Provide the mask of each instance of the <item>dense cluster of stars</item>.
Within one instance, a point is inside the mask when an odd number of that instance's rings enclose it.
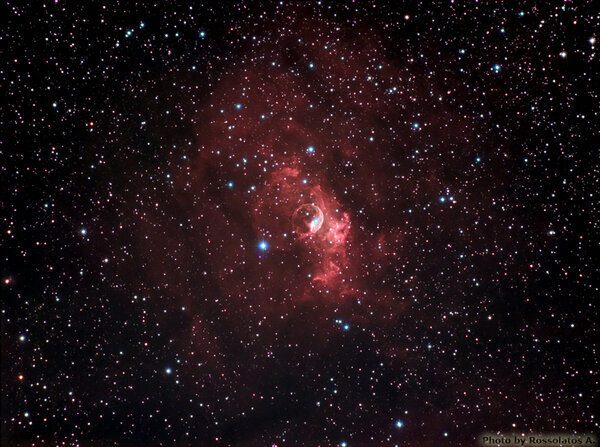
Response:
[[[600,20],[591,3],[519,4],[444,1],[415,5],[392,2],[240,2],[76,4],[59,0],[40,4],[8,3],[5,39],[10,44],[2,77],[8,96],[5,109],[2,294],[2,445],[195,446],[207,445],[471,446],[482,432],[598,432],[598,355],[597,350],[599,213],[597,31]]]

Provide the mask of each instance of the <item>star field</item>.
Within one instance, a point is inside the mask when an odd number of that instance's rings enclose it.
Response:
[[[1,446],[226,446],[475,446],[481,432],[598,432],[598,280],[599,216],[597,11],[590,2],[324,2],[75,3],[58,0],[39,4],[8,3],[4,40],[8,45],[2,76],[6,97],[3,117],[1,318],[2,328]]]

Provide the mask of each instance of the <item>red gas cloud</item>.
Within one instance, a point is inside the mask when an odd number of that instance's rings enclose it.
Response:
[[[303,256],[299,261],[307,272],[306,276],[311,280],[307,285],[311,289],[317,286],[338,297],[350,292],[350,288],[345,284],[356,271],[349,271],[348,254],[349,247],[350,215],[342,210],[342,206],[332,193],[318,184],[314,185],[317,179],[308,180],[308,176],[303,176],[299,167],[275,170],[258,198],[255,219],[255,232],[271,237],[272,249],[287,252],[302,252]],[[308,296],[305,291],[296,296]]]
[[[431,220],[453,219],[453,224],[468,228],[477,216],[458,213],[452,202],[441,208],[437,199],[448,191],[462,202],[476,200],[478,176],[464,169],[472,164],[474,126],[442,101],[447,90],[429,83],[418,68],[388,59],[376,33],[356,29],[350,36],[314,23],[314,33],[303,32],[297,23],[270,42],[258,44],[244,56],[243,70],[233,63],[205,99],[198,102],[193,122],[197,140],[186,167],[173,174],[173,201],[183,218],[176,222],[189,230],[184,241],[177,240],[179,228],[161,213],[147,217],[144,243],[178,255],[172,264],[149,257],[149,263],[158,265],[155,272],[169,277],[168,291],[196,312],[189,331],[190,350],[216,359],[225,348],[212,321],[235,327],[241,323],[253,328],[266,321],[277,332],[302,308],[310,308],[310,319],[329,318],[345,313],[345,320],[373,326],[394,325],[429,278],[423,259],[430,259],[435,271],[438,255],[457,235],[444,235],[439,224],[430,225]],[[460,167],[461,177],[448,170],[449,163]],[[470,197],[460,193],[467,188],[474,191]]]

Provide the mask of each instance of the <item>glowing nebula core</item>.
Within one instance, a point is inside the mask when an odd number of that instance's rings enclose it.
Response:
[[[310,235],[315,233],[322,227],[324,218],[322,210],[318,207],[312,204],[303,204],[295,210],[292,219],[292,225],[295,233],[301,237]]]

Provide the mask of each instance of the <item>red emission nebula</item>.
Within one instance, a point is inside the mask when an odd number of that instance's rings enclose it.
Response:
[[[491,234],[500,242],[503,233],[493,230],[495,210],[482,194],[502,194],[506,184],[500,169],[492,183],[475,168],[474,159],[495,143],[487,130],[447,104],[458,87],[441,72],[435,79],[414,61],[388,57],[389,42],[372,31],[325,27],[298,17],[277,24],[278,37],[260,42],[242,57],[244,64],[232,63],[206,97],[197,100],[192,114],[196,146],[173,176],[172,195],[144,217],[138,250],[145,250],[161,299],[155,305],[186,309],[181,321],[174,325],[163,322],[187,366],[178,373],[190,389],[218,400],[235,392],[235,403],[218,409],[225,419],[257,405],[272,388],[289,382],[309,391],[320,384],[321,365],[344,344],[344,337],[354,332],[379,360],[389,362],[397,377],[389,377],[390,405],[412,368],[426,367],[411,352],[413,330],[438,331],[446,322],[428,311],[434,303],[439,312],[454,309],[462,293],[451,284],[470,284],[473,274],[467,268],[444,270],[458,260],[468,231],[471,256],[485,252]],[[479,272],[495,271],[498,259],[495,252],[479,259]],[[313,407],[318,399],[310,392],[299,406]],[[502,165],[502,157],[490,152],[486,158]],[[296,367],[275,366],[284,358]]]
[[[181,242],[178,226],[157,213],[143,229],[143,246],[155,253],[161,247],[175,259],[171,263],[154,258],[156,276],[173,296],[191,307],[199,297],[189,293],[190,282],[198,280],[182,274],[197,269],[202,281],[209,281],[213,298],[220,297],[230,318],[256,325],[268,317],[273,325],[289,325],[299,305],[299,315],[323,322],[311,324],[311,331],[331,331],[336,314],[341,320],[363,319],[366,325],[380,326],[383,320],[398,317],[417,287],[417,258],[425,255],[415,244],[436,244],[436,236],[423,229],[424,211],[445,220],[444,212],[452,213],[452,202],[443,211],[432,209],[441,194],[459,195],[466,185],[475,191],[468,193],[476,200],[476,188],[468,184],[480,180],[467,172],[458,182],[449,166],[471,163],[478,149],[470,142],[476,130],[470,121],[450,111],[441,99],[447,94],[415,68],[387,60],[384,44],[376,34],[356,30],[331,30],[300,21],[288,32],[245,55],[244,68],[231,67],[195,113],[197,152],[175,176],[174,205],[186,218],[194,235]],[[207,336],[214,343],[214,335],[204,329],[189,337],[194,345],[205,345]],[[467,226],[478,219],[479,215],[453,214]],[[410,154],[435,151],[426,164]],[[151,243],[147,241],[152,227],[155,232]],[[196,320],[204,320],[200,309]]]
[[[404,65],[386,58],[385,42],[372,32],[325,28],[296,17],[294,27],[274,40],[269,40],[244,56],[245,63],[224,73],[209,97],[194,112],[197,151],[175,177],[174,207],[185,217],[194,236],[179,236],[180,224],[165,222],[161,211],[144,229],[142,246],[156,253],[160,246],[172,261],[154,258],[156,276],[171,298],[194,310],[184,344],[209,364],[227,357],[228,345],[220,328],[225,319],[225,327],[269,328],[272,338],[280,338],[282,328],[288,328],[289,343],[297,345],[338,336],[340,325],[361,326],[373,336],[387,326],[393,327],[430,273],[420,271],[437,260],[429,254],[434,247],[452,247],[451,236],[444,239],[429,227],[451,218],[476,232],[480,214],[453,212],[453,201],[467,187],[474,190],[461,196],[462,203],[478,200],[474,183],[483,181],[467,171],[459,181],[451,166],[471,165],[477,150],[470,141],[477,130],[471,122],[450,110],[442,100],[451,81],[442,77],[434,83],[408,61]],[[441,194],[451,197],[445,209],[435,209]],[[419,151],[432,153],[427,163],[420,163]],[[393,358],[398,356],[398,345],[389,348]],[[420,292],[427,297],[434,292],[432,286]],[[156,231],[148,245],[150,226]],[[479,204],[482,215],[487,205]]]
[[[196,117],[198,153],[176,179],[176,196],[181,206],[186,208],[197,232],[194,251],[203,251],[222,293],[241,306],[280,304],[292,308],[299,302],[338,306],[351,299],[366,299],[367,304],[388,297],[391,291],[381,286],[383,263],[397,267],[408,262],[406,210],[416,203],[432,201],[450,185],[439,178],[440,164],[402,166],[395,161],[416,150],[420,140],[432,139],[450,149],[443,157],[471,159],[474,150],[468,140],[473,131],[462,118],[447,111],[437,98],[444,95],[400,65],[386,61],[384,50],[376,35],[325,31],[307,22],[299,25],[277,44],[269,41],[251,54],[242,69],[227,72]],[[376,59],[381,67],[372,74],[356,69],[370,65]],[[413,124],[409,117],[424,115],[423,104],[427,104],[425,124]],[[394,79],[395,95],[382,90],[381,84]],[[320,70],[308,68],[311,60],[319,61]],[[406,208],[398,208],[398,196],[405,197]],[[308,62],[291,63],[287,58]],[[392,298],[387,305],[399,305]],[[428,132],[434,121],[436,130]],[[410,105],[419,99],[419,106]]]

